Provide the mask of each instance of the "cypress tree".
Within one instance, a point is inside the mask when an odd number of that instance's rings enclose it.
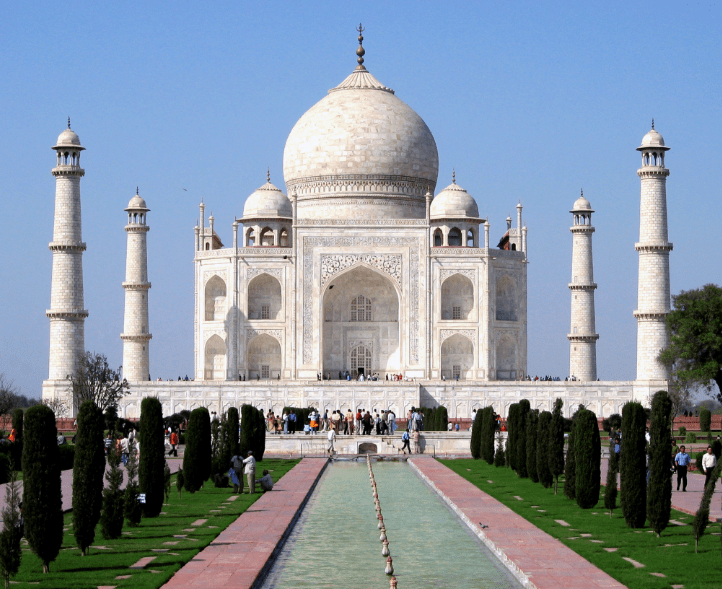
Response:
[[[549,466],[550,436],[550,430],[552,419],[552,414],[548,411],[544,411],[539,414],[537,430],[537,475],[539,480],[544,488],[550,488],[553,482],[553,477]]]
[[[142,451],[140,457],[138,475],[140,492],[145,494],[145,503],[141,504],[144,517],[157,517],[162,510],[164,494],[164,476],[165,458],[164,429],[161,403],[156,397],[147,397],[142,400],[140,422],[140,447]]]
[[[182,495],[182,490],[184,486],[184,477],[183,470],[181,467],[178,471],[176,481],[176,488],[178,492],[179,498],[180,499]]]
[[[49,572],[49,564],[56,559],[62,543],[63,527],[62,499],[59,456],[55,416],[52,410],[43,404],[28,408],[25,414],[25,432],[22,462],[25,467],[23,474],[23,516],[25,524],[25,535],[32,550],[43,563],[43,573]]]
[[[126,467],[128,479],[124,493],[123,502],[124,517],[128,520],[129,527],[137,527],[141,521],[142,511],[139,501],[139,488],[137,479],[138,469],[138,458],[136,448],[136,439],[129,440],[129,455]]]
[[[123,472],[120,467],[121,459],[121,455],[116,451],[115,446],[111,446],[108,456],[108,464],[109,468],[105,475],[105,479],[108,483],[107,487],[103,489],[103,502],[100,522],[102,534],[105,539],[118,539],[121,535],[124,521],[123,506],[123,492],[121,489],[123,478]]]
[[[576,413],[572,420],[572,424],[567,441],[567,451],[564,472],[565,476],[564,487],[564,493],[566,497],[572,500],[576,500],[576,470],[575,447],[576,431],[575,433]]]
[[[669,523],[671,511],[672,481],[669,472],[669,452],[671,436],[671,420],[672,403],[666,391],[657,391],[652,400],[652,411],[650,427],[649,462],[650,475],[648,483],[647,502],[647,515],[650,525],[659,536]]]
[[[507,460],[511,469],[515,471],[517,470],[517,463],[516,459],[517,455],[517,446],[519,407],[519,404],[515,403],[509,406],[507,421]]]
[[[578,412],[576,423],[575,442],[575,496],[577,504],[584,509],[593,507],[599,502],[600,486],[600,468],[601,448],[598,421],[595,413],[587,409],[583,409]]]
[[[184,487],[188,492],[193,493],[200,489],[209,476],[211,464],[210,439],[210,417],[208,411],[205,407],[198,407],[191,412],[186,433],[186,445],[183,462],[184,480]]]
[[[255,428],[255,408],[245,403],[241,408],[241,419],[240,450],[241,456],[245,457],[248,451],[253,451],[253,436]]]
[[[230,467],[231,458],[239,452],[239,414],[237,408],[232,407],[228,409],[225,423],[226,429],[222,434],[222,441],[224,446],[223,457],[223,462],[226,472]]]
[[[539,411],[535,409],[529,411],[527,415],[526,433],[527,461],[527,472],[530,479],[535,483],[539,481],[537,470],[537,436]]]
[[[105,469],[105,462],[103,436],[105,422],[102,412],[93,401],[87,400],[82,403],[77,414],[77,431],[74,456],[72,492],[73,520],[73,531],[76,542],[83,556],[87,555],[88,549],[95,537],[95,529],[100,518],[102,502],[103,480]]]
[[[448,412],[446,406],[439,406],[437,413],[437,425],[439,430],[444,432],[448,431]]]
[[[492,406],[488,406],[482,410],[481,456],[489,465],[493,464],[494,456],[494,411]]]
[[[518,433],[516,441],[516,447],[517,455],[516,459],[517,465],[517,473],[520,478],[528,478],[529,475],[527,465],[527,443],[526,434],[527,418],[530,411],[530,404],[528,400],[524,399],[519,402],[519,414],[517,420],[517,427]]]
[[[711,413],[709,409],[703,406],[699,411],[699,416],[700,430],[703,432],[710,432],[711,426]],[[14,422],[13,423],[13,427],[15,427]]]
[[[212,464],[212,475],[223,473],[223,469],[220,463],[221,455],[221,428],[225,418],[224,416],[219,419],[211,419],[211,446],[212,458],[211,456]]]
[[[9,589],[10,578],[16,575],[19,569],[22,555],[21,544],[22,535],[20,525],[21,514],[19,509],[20,499],[20,492],[16,472],[12,472],[10,482],[6,485],[5,506],[2,512],[3,528],[0,534],[0,568],[5,584],[5,589]]]
[[[255,412],[255,427],[253,439],[253,448],[254,456],[258,462],[262,461],[265,450],[266,426],[264,416],[262,410],[256,409]]]
[[[629,402],[624,405],[622,413],[622,446],[620,458],[621,505],[627,525],[632,528],[638,528],[643,527],[646,519],[646,441],[645,437],[646,423],[646,413],[642,405],[638,402]]]
[[[554,493],[557,494],[559,476],[564,473],[564,418],[562,414],[563,403],[562,399],[556,399],[551,421],[549,425],[548,459],[549,469],[551,474],[554,478]]]
[[[471,431],[470,446],[471,455],[475,460],[481,458],[481,435],[483,416],[482,410],[478,409],[476,412]]]
[[[11,468],[16,471],[22,471],[23,430],[24,413],[22,409],[15,409],[12,413],[12,427],[15,431],[15,439],[11,447]]]
[[[169,467],[167,461],[165,461],[164,468],[164,500],[167,505],[170,497],[171,487],[171,472]]]
[[[699,540],[702,536],[705,530],[709,520],[710,503],[712,498],[717,481],[720,477],[722,470],[722,461],[716,465],[713,475],[708,484],[704,489],[703,495],[698,509],[693,520],[692,525],[693,533],[695,537],[695,552],[697,553]]]
[[[613,439],[610,439],[610,454],[608,460],[608,464],[606,482],[604,497],[604,502],[605,508],[609,510],[611,519],[613,511],[617,506],[616,502],[618,491],[617,486],[618,456],[615,451],[615,443]]]

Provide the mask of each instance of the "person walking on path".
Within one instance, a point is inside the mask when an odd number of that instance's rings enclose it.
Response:
[[[168,454],[169,457],[172,453],[176,458],[178,456],[177,452],[177,448],[179,440],[178,435],[174,430],[170,435],[170,439],[171,449]]]
[[[332,456],[335,452],[334,444],[336,436],[335,429],[331,428],[327,435],[328,442],[328,446],[327,453]]]
[[[675,464],[677,468],[677,491],[680,491],[680,482],[683,482],[682,491],[686,493],[687,481],[687,470],[691,460],[688,454],[686,453],[684,444],[680,448],[680,452],[675,457]]]
[[[411,454],[410,439],[410,437],[408,431],[404,431],[403,435],[402,433],[402,438],[403,444],[401,449],[403,454],[406,454],[406,449],[408,449],[410,455]]]
[[[122,461],[124,465],[128,465],[127,464],[129,457],[129,451],[130,447],[129,442],[129,438],[124,436],[123,436],[121,440],[121,451]]]
[[[249,494],[255,494],[255,471],[256,461],[254,457],[252,451],[248,451],[248,457],[242,461],[245,466],[245,471],[249,488]]]
[[[238,455],[234,455],[231,459],[231,469],[234,471],[235,477],[231,476],[231,478],[233,481],[233,485],[234,493],[238,494],[243,492],[243,458]]]
[[[702,468],[705,475],[705,489],[711,478],[713,472],[716,466],[716,457],[713,452],[711,444],[707,448],[707,453],[703,456],[702,463]]]

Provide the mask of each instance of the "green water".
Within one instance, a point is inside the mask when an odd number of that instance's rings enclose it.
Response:
[[[389,588],[389,578],[384,572],[386,558],[381,555],[381,544],[366,462],[339,462],[329,465],[263,585],[264,589],[284,589],[321,588],[350,589]],[[514,589],[522,587],[504,567],[406,463],[398,462],[379,462],[373,464],[381,507],[399,589],[447,588],[452,589]]]

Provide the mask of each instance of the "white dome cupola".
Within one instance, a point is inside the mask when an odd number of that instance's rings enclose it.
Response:
[[[455,169],[452,173],[452,183],[435,196],[431,203],[429,213],[431,229],[431,242],[433,247],[479,247],[479,236],[478,229],[483,220],[479,219],[478,205],[473,197],[463,188],[456,184]]]
[[[293,213],[292,205],[288,197],[270,181],[270,170],[267,170],[267,183],[255,190],[248,198],[244,206],[243,216],[239,221],[244,225],[243,240],[244,247],[256,247],[260,246],[273,247],[289,247]]]

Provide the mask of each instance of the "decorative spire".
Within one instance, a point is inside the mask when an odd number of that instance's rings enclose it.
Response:
[[[71,129],[71,121],[69,115],[68,118],[68,129]]]
[[[581,190],[581,197],[585,196],[583,194],[583,187]]]
[[[655,129],[654,118],[652,118],[652,123],[651,125],[653,131]]]
[[[452,168],[452,183],[455,184],[456,184],[455,172],[455,168]]]
[[[359,44],[359,48],[355,51],[358,56],[357,60],[359,67],[365,69],[363,65],[364,61],[363,56],[365,55],[365,51],[362,45],[363,39],[364,39],[362,34],[365,30],[360,23],[358,28],[356,30],[359,34],[358,38]]]
[[[270,167],[268,167],[267,170],[267,183],[271,184],[270,183]]]
[[[137,185],[136,190],[136,196],[140,195],[139,194],[139,188]]]

